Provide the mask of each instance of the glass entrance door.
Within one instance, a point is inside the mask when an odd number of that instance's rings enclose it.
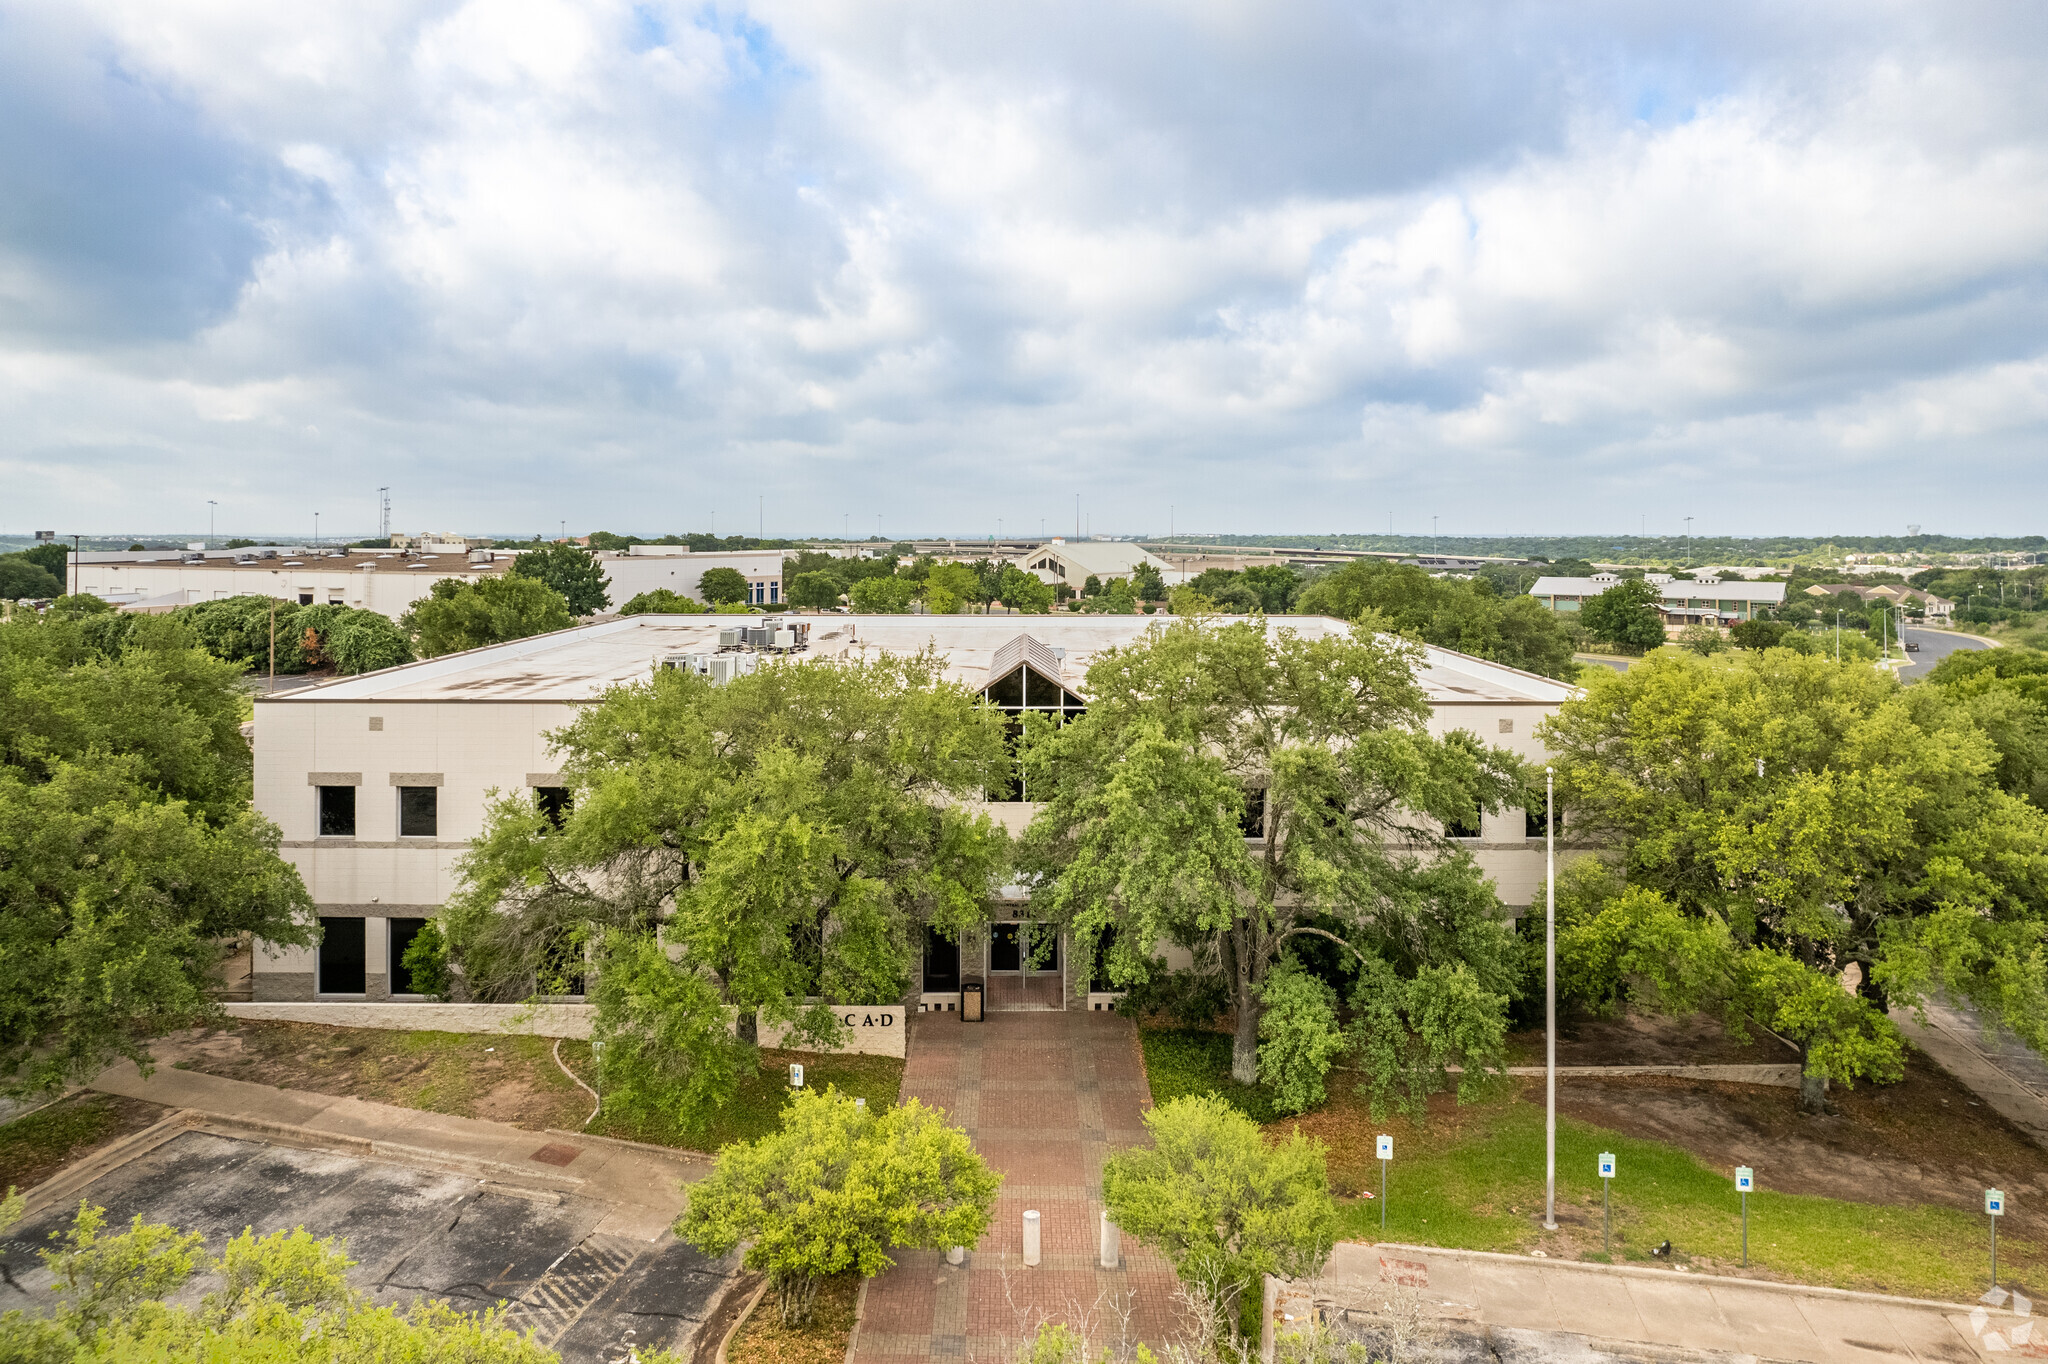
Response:
[[[1015,973],[1022,969],[1024,926],[1016,923],[998,923],[991,925],[989,968],[991,972]]]
[[[1054,925],[1010,922],[992,924],[989,951],[989,970],[993,973],[1014,973],[1057,972],[1060,968],[1060,935]]]

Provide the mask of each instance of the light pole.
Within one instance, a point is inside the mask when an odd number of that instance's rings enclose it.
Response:
[[[1687,568],[1691,568],[1693,564],[1690,542],[1690,523],[1694,519],[1691,515],[1684,518],[1686,526]]]
[[[1546,841],[1546,912],[1545,935],[1546,1015],[1546,1206],[1543,1226],[1547,1230],[1557,1229],[1554,1212],[1555,1178],[1556,1067],[1555,1042],[1555,946],[1554,839],[1555,829],[1554,800],[1554,776],[1551,768],[1546,767],[1545,837]]]
[[[314,518],[315,524],[314,549],[317,551],[320,545],[319,522],[320,513],[314,512]]]
[[[217,503],[214,499],[208,499],[209,513],[209,532],[208,543],[210,548],[216,535],[217,527],[216,523]]]

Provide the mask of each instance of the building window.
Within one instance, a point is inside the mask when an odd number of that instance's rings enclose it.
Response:
[[[399,788],[399,833],[401,837],[436,837],[438,833],[438,788],[431,786],[408,786]]]
[[[366,920],[360,917],[323,917],[319,919],[321,939],[317,952],[317,992],[324,994],[362,994],[366,992],[365,936]]]
[[[1545,837],[1545,824],[1544,801],[1542,795],[1538,794],[1533,798],[1525,809],[1525,837],[1532,839],[1541,839]],[[1558,812],[1557,826],[1561,832],[1561,812]]]
[[[922,978],[922,990],[929,992],[956,991],[960,984],[960,953],[958,943],[941,936],[936,929],[926,926],[925,931],[925,945]]]
[[[771,604],[779,604],[779,581],[771,581],[768,585],[767,589],[768,593],[768,602]]]
[[[356,833],[356,788],[352,786],[322,786],[317,788],[318,798],[318,832],[323,837],[354,837]]]
[[[1455,839],[1478,839],[1481,835],[1481,815],[1475,807],[1469,814],[1455,818],[1446,822],[1445,833],[1447,837]]]
[[[571,808],[569,788],[559,786],[535,787],[536,807],[544,818],[557,830],[562,828]]]
[[[1242,836],[1248,840],[1262,840],[1266,835],[1267,791],[1264,787],[1247,788],[1244,793],[1245,798],[1240,820]]]
[[[427,923],[424,918],[393,918],[387,920],[389,948],[388,976],[390,992],[395,995],[408,995],[425,993],[415,987],[408,969],[404,964],[405,952]]]
[[[301,591],[298,595],[298,601],[301,606],[311,606],[314,602],[314,597],[312,591]]]

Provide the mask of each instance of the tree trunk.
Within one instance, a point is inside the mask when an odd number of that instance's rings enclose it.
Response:
[[[738,1040],[748,1045],[758,1045],[759,1039],[757,1011],[742,1007],[737,1010],[736,1021],[736,1033]]]
[[[1802,1048],[1802,1073],[1800,1083],[1799,1112],[1810,1114],[1821,1114],[1827,1111],[1826,1106],[1828,1083],[1825,1075],[1815,1073],[1806,1067],[1806,1053]]]
[[[1234,929],[1225,936],[1230,948],[1227,968],[1231,971],[1232,995],[1235,1008],[1235,1025],[1231,1072],[1232,1080],[1242,1084],[1255,1084],[1258,1078],[1259,1006],[1250,953],[1247,949],[1242,929]]]

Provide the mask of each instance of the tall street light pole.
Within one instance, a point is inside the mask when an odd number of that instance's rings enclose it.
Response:
[[[210,548],[216,535],[217,527],[216,519],[217,507],[217,501],[208,498],[209,512],[209,535],[208,540]]]
[[[1686,527],[1687,566],[1689,570],[1693,565],[1693,558],[1690,546],[1690,523],[1694,519],[1691,515],[1684,518]]]
[[[1546,1018],[1546,1206],[1543,1226],[1547,1230],[1558,1229],[1554,1213],[1555,1183],[1556,1076],[1555,981],[1555,950],[1554,777],[1551,768],[1546,767],[1546,910],[1545,933]]]

